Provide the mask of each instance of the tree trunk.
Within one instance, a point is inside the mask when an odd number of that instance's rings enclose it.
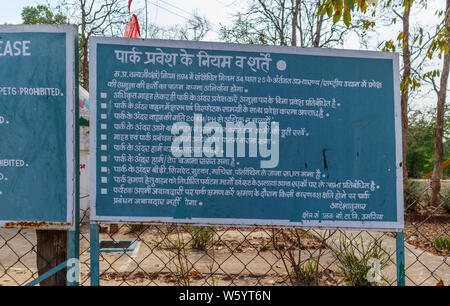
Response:
[[[285,17],[284,18],[285,10],[285,3],[284,0],[281,4],[281,11],[280,26],[279,30],[280,40],[280,45],[283,46],[287,45],[285,41],[285,32],[284,34],[285,28],[285,23],[284,25]]]
[[[297,43],[296,35],[297,31],[297,22],[298,14],[299,10],[300,0],[295,0],[295,7],[293,8],[292,25],[292,34],[291,45],[296,47]]]
[[[408,180],[408,176],[406,164],[407,135],[408,127],[408,119],[407,112],[408,104],[409,86],[411,70],[411,56],[409,42],[409,19],[412,2],[411,0],[406,0],[405,3],[404,13],[402,18],[403,26],[403,72],[401,84],[401,112],[402,134],[402,156],[403,178],[403,183],[405,187]]]
[[[88,38],[83,37],[82,40],[83,40],[82,44],[83,48],[83,54],[81,72],[82,70],[82,85],[85,89],[89,91],[89,65],[88,46]]]
[[[318,48],[320,45],[321,31],[323,23],[325,11],[324,9],[317,18],[316,30],[314,34],[314,38],[312,44],[312,45],[314,48]],[[318,8],[320,4],[320,2],[319,1],[318,4]]]
[[[81,60],[80,58],[81,64],[81,85],[89,92],[89,67],[88,44],[88,38],[86,32],[86,11],[85,4],[82,0],[80,3],[81,15]]]
[[[36,230],[37,242],[37,262],[38,274],[41,275],[67,260],[67,238],[68,234],[67,231],[55,230]],[[62,269],[45,280],[40,283],[41,286],[66,286],[66,269]]]
[[[438,206],[440,202],[439,195],[441,188],[442,167],[443,155],[443,136],[444,118],[447,84],[449,74],[450,56],[449,51],[444,54],[443,68],[440,81],[440,86],[438,94],[436,126],[435,133],[435,158],[431,185],[432,189],[431,201],[431,205]],[[450,0],[447,0],[446,7],[445,25],[447,29],[447,36],[450,29]],[[450,37],[447,37],[447,45],[450,45]]]

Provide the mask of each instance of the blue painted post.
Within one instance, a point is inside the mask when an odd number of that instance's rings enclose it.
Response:
[[[76,275],[75,280],[71,281],[68,277],[67,282],[67,286],[78,286],[79,284],[80,271],[79,270],[79,230],[78,221],[74,231],[69,231],[68,252],[68,260],[73,259],[74,259],[78,260],[78,264],[76,266],[77,270],[75,271]],[[72,268],[71,266],[67,266],[68,269]]]
[[[405,286],[405,264],[404,243],[404,233],[402,232],[397,232],[396,235],[396,247],[397,269],[397,285],[400,286]]]
[[[67,264],[67,261],[61,263],[55,267],[54,267],[43,274],[36,279],[25,285],[26,286],[34,286],[38,284],[42,281],[46,279],[65,268],[66,268]]]
[[[91,281],[91,286],[99,286],[99,225],[97,224],[91,224],[90,227],[90,262],[91,278],[90,283]]]

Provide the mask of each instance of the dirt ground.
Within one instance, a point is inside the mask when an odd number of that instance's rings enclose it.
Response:
[[[100,253],[100,285],[198,285],[202,286],[221,285],[273,285],[278,286],[291,285],[292,268],[289,259],[305,264],[311,258],[320,257],[317,280],[296,283],[302,285],[315,284],[323,286],[344,285],[343,277],[336,265],[336,261],[330,248],[309,231],[301,231],[300,244],[293,235],[281,236],[274,242],[271,229],[237,229],[215,228],[213,241],[206,250],[197,250],[192,247],[192,236],[185,227],[172,229],[171,227],[150,227],[122,225],[115,234],[101,233],[100,240],[127,240],[136,241],[136,248],[131,252]],[[35,234],[33,230],[17,232],[13,230],[0,230],[0,285],[24,285],[37,277],[36,269]],[[416,216],[407,216],[405,233],[409,243],[439,256],[449,256],[426,243],[434,241],[434,236],[450,226],[448,216],[424,219]],[[81,285],[90,285],[89,226],[84,226],[81,230],[82,236],[80,243],[81,254],[80,259]],[[388,279],[388,284],[395,284],[394,280]],[[395,273],[395,268],[390,267],[391,273]],[[420,224],[419,233],[414,232]]]
[[[170,235],[166,235],[167,230],[153,229],[146,229],[141,232],[132,230],[127,226],[122,226],[117,234],[113,234],[114,240],[135,240],[139,241],[134,253],[129,256],[123,256],[119,258],[117,254],[103,253],[100,260],[100,285],[153,285],[231,285],[289,285],[290,265],[282,261],[271,240],[270,231],[262,230],[225,229],[217,228],[215,234],[213,243],[205,251],[192,249],[192,236],[186,230],[172,231]],[[304,261],[312,256],[317,256],[321,248],[321,262],[325,267],[329,266],[333,259],[329,251],[322,247],[320,241],[313,236],[305,234],[302,238],[302,246],[292,252],[296,258],[301,257]],[[321,269],[318,285],[332,285],[342,279],[338,274],[329,268]],[[279,241],[281,248],[288,248],[291,242]],[[109,234],[101,234],[101,239],[110,239]]]
[[[133,252],[100,253],[100,285],[250,285],[291,285],[289,275],[291,271],[289,262],[281,260],[279,252],[275,250],[269,231],[253,229],[216,229],[214,241],[206,251],[192,249],[191,235],[186,230],[172,231],[167,235],[168,230],[154,227],[146,229],[142,232],[134,231],[127,225],[123,225],[116,234],[100,233],[100,240],[130,240],[138,242]],[[34,231],[22,231],[20,234],[11,230],[9,233],[0,232],[0,285],[24,285],[37,277],[36,269],[35,236]],[[281,239],[277,242],[280,250],[288,252],[302,263],[310,258],[320,256],[319,277],[314,284],[329,286],[342,282],[342,276],[333,269],[333,258],[327,248],[323,247],[320,241],[312,235],[303,232],[300,246],[292,247],[293,242]],[[90,285],[89,274],[90,261],[89,244],[89,228],[83,228],[80,244],[81,255],[80,257],[81,285]]]
[[[409,213],[405,214],[405,227],[404,231],[405,235],[405,241],[409,244],[423,250],[439,256],[450,256],[450,250],[443,248],[437,248],[435,242],[436,237],[450,237],[450,214],[443,212],[435,212],[432,214],[426,211],[423,211],[419,213]],[[388,233],[389,236],[395,237],[392,233]]]

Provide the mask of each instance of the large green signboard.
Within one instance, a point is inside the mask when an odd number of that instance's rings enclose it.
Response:
[[[0,227],[45,228],[68,228],[72,227],[75,192],[75,127],[75,58],[75,46],[77,35],[76,26],[0,26],[0,204]]]
[[[398,54],[373,52],[174,41],[95,38],[90,41],[91,153],[91,220],[105,222],[176,222],[206,224],[264,225],[397,230],[403,228],[403,211]]]

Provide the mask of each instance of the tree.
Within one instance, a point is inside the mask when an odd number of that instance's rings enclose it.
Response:
[[[402,134],[402,153],[403,181],[404,187],[407,184],[408,176],[406,161],[406,157],[407,143],[406,139],[408,127],[408,120],[407,113],[408,109],[409,87],[409,81],[411,78],[411,53],[409,41],[410,34],[409,29],[409,21],[411,9],[414,0],[404,0],[403,4],[404,8],[402,17],[403,31],[401,36],[403,56],[402,55],[403,63],[403,72],[401,78],[401,112]]]
[[[61,14],[67,17],[68,22],[78,25],[79,31],[79,73],[80,85],[88,90],[89,86],[89,57],[88,42],[90,37],[95,36],[115,36],[122,37],[124,32],[125,27],[130,18],[130,14],[127,6],[129,1],[123,0],[60,0],[56,9]],[[188,19],[184,26],[161,27],[151,24],[146,27],[144,22],[145,33],[147,37],[154,38],[200,40],[204,38],[211,29],[211,25],[207,19],[199,16],[194,12],[192,18]],[[138,17],[138,20],[145,20],[146,9],[138,9],[133,11]]]
[[[450,46],[450,0],[446,0],[446,6],[445,13],[441,13],[437,15],[444,16],[443,21],[437,28],[435,39],[429,49],[429,55],[431,59],[433,53],[439,50],[439,58],[444,54],[442,65],[442,70],[440,74],[440,83],[439,88],[432,77],[433,87],[437,94],[437,110],[435,136],[435,158],[431,185],[432,187],[431,204],[435,206],[439,206],[439,194],[441,189],[441,185],[443,154],[444,117],[447,87],[450,65],[450,54],[449,50]]]
[[[426,111],[418,110],[410,110],[408,116],[407,152],[408,174],[410,178],[421,178],[432,170],[434,165],[434,152],[436,117],[436,108],[433,108]],[[449,159],[450,149],[450,120],[449,111],[447,108],[444,125],[444,139],[443,143],[444,155],[444,160]],[[450,167],[444,168],[443,177],[450,177]]]
[[[407,160],[406,156],[407,152],[408,116],[408,104],[411,86],[415,80],[411,77],[412,63],[411,57],[410,22],[410,18],[412,7],[414,0],[409,0],[393,1],[389,0],[385,5],[385,8],[391,8],[394,15],[392,19],[392,23],[395,23],[397,18],[400,18],[402,22],[402,30],[396,38],[402,52],[402,70],[400,87],[401,91],[401,115],[402,137],[402,159],[403,181],[405,187],[408,181]],[[395,52],[395,45],[392,40],[388,40],[384,44],[382,51]],[[401,9],[401,12],[396,11]]]
[[[402,31],[397,40],[400,42],[402,52],[403,68],[401,79],[401,115],[402,137],[402,153],[403,183],[406,187],[408,176],[406,161],[407,142],[408,118],[408,102],[411,77],[411,57],[410,40],[409,21],[411,9],[414,0],[401,0],[398,2],[388,0],[385,4],[384,8],[391,7],[396,16],[391,20],[394,24],[398,16],[402,21]],[[347,26],[351,26],[351,13],[359,11],[363,13],[367,13],[367,8],[372,4],[376,4],[376,1],[364,0],[326,0],[322,6],[322,10],[326,10],[329,14],[333,14],[333,22],[338,22],[342,17],[344,22]],[[383,51],[395,51],[395,46],[392,40],[389,40],[384,43]],[[397,13],[396,10],[399,7],[403,7],[402,13]]]
[[[179,32],[180,39],[187,40],[194,40],[196,41],[204,39],[211,29],[211,24],[205,17],[199,16],[195,11],[191,18],[188,19],[184,27],[175,27],[174,30]]]
[[[23,8],[21,15],[23,24],[63,24],[67,23],[67,18],[63,14],[57,13],[53,13],[49,7],[44,5],[38,5],[35,7],[29,6]]]
[[[306,47],[330,47],[344,43],[344,40],[347,34],[354,33],[358,35],[362,41],[369,30],[373,27],[374,23],[369,16],[359,15],[355,17],[354,23],[348,26],[342,25],[337,23],[333,23],[332,15],[327,13],[328,11],[323,9],[323,4],[327,0],[308,1],[310,0],[251,0],[246,12],[239,12],[234,15],[234,21],[232,25],[228,27],[221,24],[220,34],[223,39],[228,42],[255,44],[288,45]]]
[[[158,39],[190,40],[198,41],[204,39],[209,32],[210,32],[212,28],[211,24],[207,18],[199,15],[196,11],[194,11],[191,18],[187,19],[183,26],[177,25],[166,27],[161,27],[154,24],[149,24],[147,30],[149,38]]]
[[[404,185],[406,185],[408,177],[408,167],[406,153],[408,150],[407,146],[408,124],[408,101],[412,92],[419,87],[424,80],[420,72],[426,68],[424,64],[427,58],[426,50],[434,43],[436,36],[430,35],[427,31],[420,27],[416,33],[412,34],[410,28],[410,17],[413,5],[419,5],[423,8],[427,7],[428,0],[388,0],[383,3],[382,8],[391,10],[393,14],[390,22],[394,25],[399,18],[402,22],[402,30],[397,36],[396,42],[393,40],[387,40],[382,45],[382,51],[396,51],[396,46],[400,47],[402,59],[401,86],[401,112],[402,134],[402,155],[403,175]],[[351,15],[351,12],[358,11],[365,12],[370,4],[376,4],[377,0],[327,0],[325,5],[331,6],[334,12],[335,20],[339,20],[342,13],[345,22],[345,14]],[[439,117],[437,122],[440,122]],[[349,16],[347,22],[349,22]]]
[[[57,8],[60,13],[66,16],[69,23],[78,25],[79,31],[79,73],[81,86],[88,90],[89,86],[89,63],[88,42],[89,38],[96,35],[103,36],[107,35],[116,36],[123,36],[123,32],[129,19],[129,14],[127,6],[128,2],[123,0],[72,0],[64,1],[60,0]]]
[[[438,70],[430,71],[424,75],[424,79],[429,78],[437,95],[437,108],[435,134],[435,156],[433,172],[431,183],[432,188],[431,203],[436,207],[439,203],[439,194],[441,187],[443,152],[444,122],[445,106],[448,78],[450,67],[450,33],[450,0],[446,0],[446,7],[445,11],[437,11],[437,17],[444,17],[442,21],[438,23],[436,33],[430,37],[431,42],[428,51],[428,56],[431,60],[434,53],[439,51],[439,59],[444,54],[442,65],[442,70]],[[345,5],[351,5],[345,9],[347,12],[354,10],[355,4],[363,10],[368,4],[369,0],[344,0]],[[402,37],[406,37],[405,26],[405,22],[409,22],[409,14],[411,6],[414,0],[403,0],[402,3],[405,9],[402,19],[404,23],[404,29],[402,33]],[[335,8],[335,16],[340,16],[339,5],[342,9],[343,0],[326,0],[326,4]],[[404,90],[408,88],[408,82],[410,78],[402,79],[402,95]],[[402,129],[405,123],[403,116],[403,100],[402,102]],[[404,60],[404,69],[408,67],[408,61]],[[435,80],[436,76],[440,77],[439,86]],[[421,0],[421,4],[426,4],[427,0]],[[409,70],[412,64],[409,60]],[[393,0],[388,0],[389,4]],[[403,162],[406,161],[404,156]],[[405,48],[405,43],[402,47]]]

